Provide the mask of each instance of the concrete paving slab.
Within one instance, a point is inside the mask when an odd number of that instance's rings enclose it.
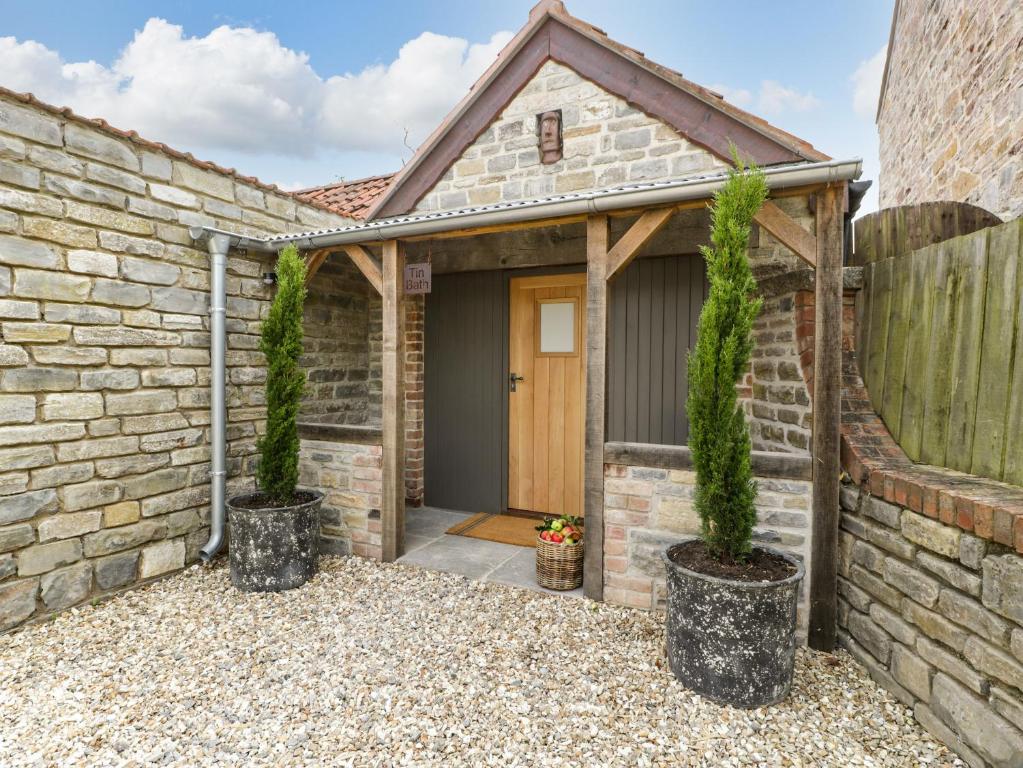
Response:
[[[538,585],[536,581],[535,560],[535,548],[519,548],[522,550],[496,568],[486,577],[486,581],[520,587],[548,594],[575,597],[583,597],[583,591],[581,587],[573,590],[563,591],[549,590]]]

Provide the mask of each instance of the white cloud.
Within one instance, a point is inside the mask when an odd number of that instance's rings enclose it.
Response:
[[[821,102],[810,92],[800,92],[794,88],[786,87],[773,80],[763,80],[756,95],[748,89],[731,87],[722,83],[709,86],[710,90],[721,93],[728,102],[745,109],[754,109],[758,112],[775,115],[788,111],[804,112],[817,108]]]
[[[95,62],[64,62],[58,53],[34,41],[19,42],[13,37],[0,38],[0,61],[4,62],[0,85],[20,91],[31,91],[43,100],[67,106],[84,115],[104,118],[117,127],[136,130],[143,136],[186,149],[216,149],[253,154],[313,156],[322,151],[378,151],[403,154],[406,129],[412,147],[422,141],[493,60],[512,35],[501,31],[485,43],[471,44],[466,40],[426,32],[403,46],[394,62],[369,67],[358,73],[323,77],[312,69],[307,54],[285,48],[274,34],[245,27],[219,26],[204,37],[186,37],[181,26],[152,17],[109,67]]]
[[[753,102],[753,95],[749,90],[741,88],[735,88],[722,84],[715,84],[708,86],[709,90],[722,94],[727,101],[737,106],[745,108],[751,106]]]
[[[862,118],[872,119],[876,116],[887,52],[887,44],[874,55],[866,60],[862,61],[850,77],[853,87],[853,107],[856,114]]]
[[[764,80],[761,84],[758,100],[758,107],[760,111],[770,114],[777,114],[790,111],[801,112],[809,111],[818,107],[822,103],[810,92],[801,92],[793,88],[784,86],[774,80]]]

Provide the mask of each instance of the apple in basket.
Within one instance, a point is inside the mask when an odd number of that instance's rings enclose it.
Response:
[[[581,518],[563,515],[556,518],[545,518],[543,524],[535,527],[541,540],[559,544],[563,543],[571,545],[579,543],[582,539]]]

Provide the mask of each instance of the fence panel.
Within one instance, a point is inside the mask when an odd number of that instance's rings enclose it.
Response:
[[[1023,218],[903,254],[867,262],[860,306],[861,327],[857,329],[861,370],[872,401],[894,437],[911,459],[1023,485],[1023,233]]]

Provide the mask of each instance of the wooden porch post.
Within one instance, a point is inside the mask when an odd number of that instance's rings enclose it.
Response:
[[[592,600],[603,600],[604,496],[604,468],[607,314],[606,310],[607,282],[606,278],[610,233],[608,216],[593,216],[587,219],[586,368],[585,448],[584,469],[584,594]]]
[[[382,293],[383,331],[382,352],[383,490],[381,516],[382,537],[381,558],[384,562],[392,562],[404,553],[404,523],[405,501],[404,475],[405,465],[405,314],[404,277],[405,255],[404,244],[391,239],[383,244]]]
[[[829,186],[818,195],[816,217],[815,332],[812,453],[813,459],[813,509],[810,603],[808,643],[815,650],[830,651],[836,646],[837,626],[837,576],[840,464],[840,418],[841,402],[843,224],[845,184]]]

